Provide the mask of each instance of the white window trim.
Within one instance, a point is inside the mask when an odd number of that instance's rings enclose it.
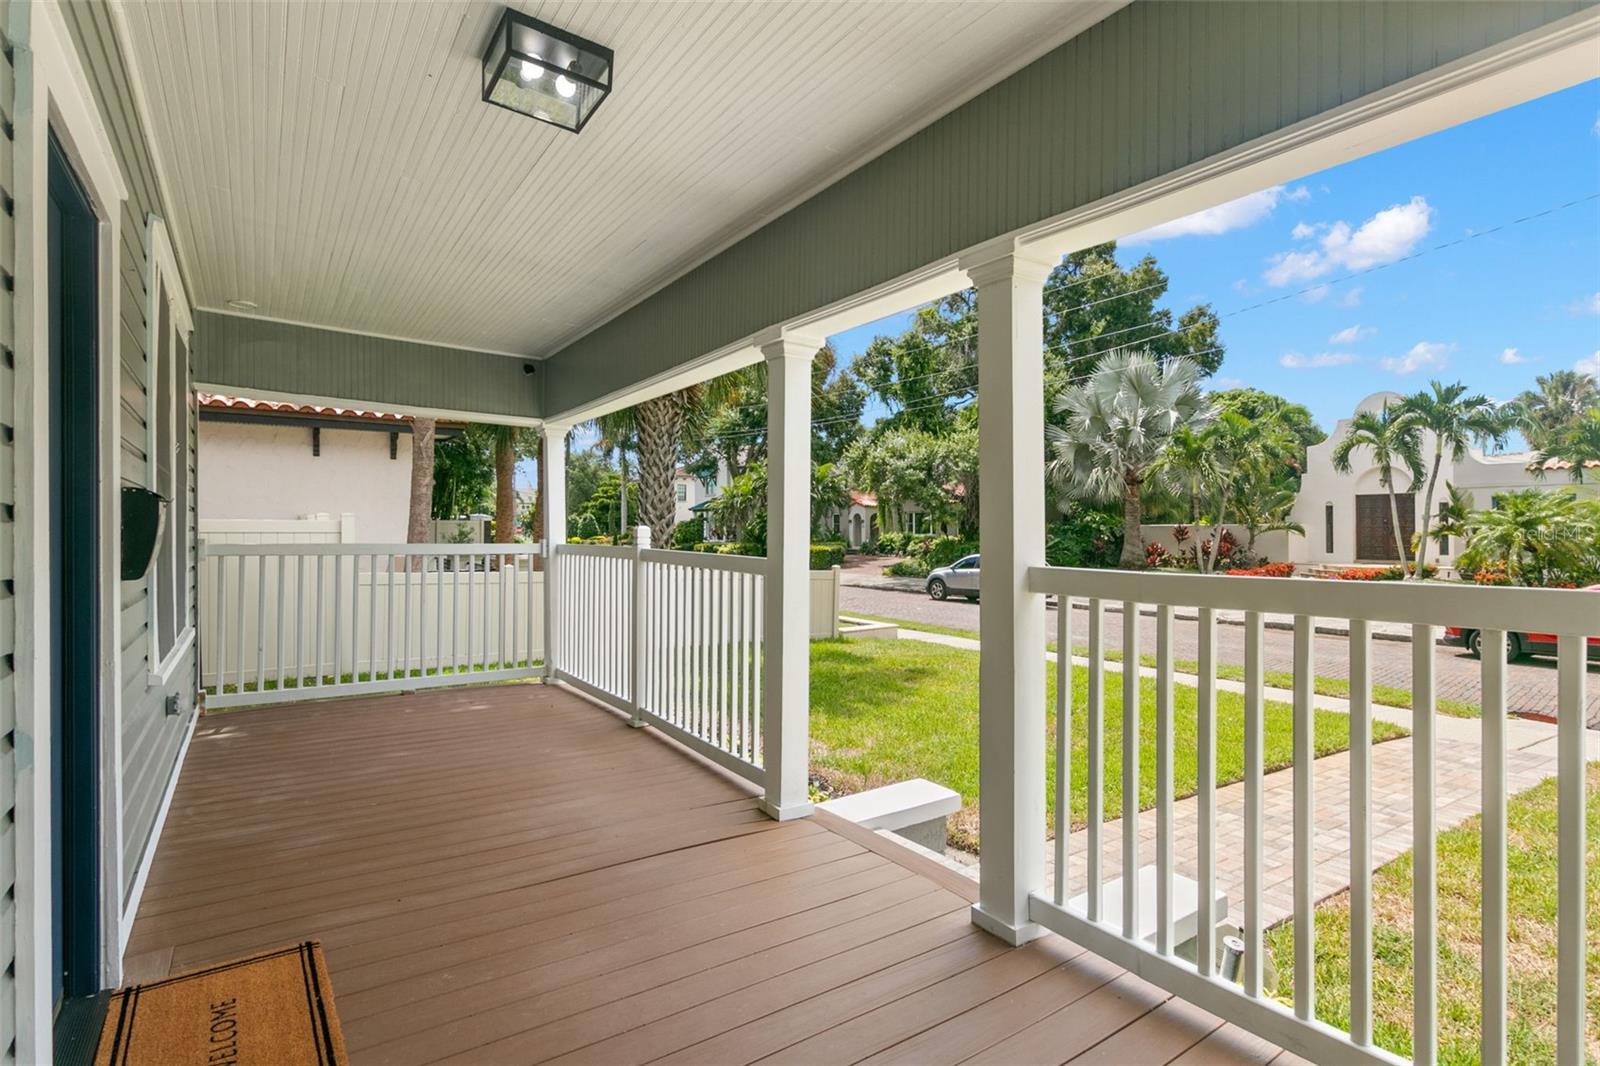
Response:
[[[188,465],[188,367],[182,368],[170,395],[162,398],[162,385],[169,368],[160,365],[162,339],[157,334],[161,320],[159,304],[165,291],[170,311],[171,342],[168,347],[169,358],[176,358],[180,339],[186,350],[193,332],[193,318],[165,221],[153,214],[148,221],[149,271],[147,294],[147,349],[146,430],[147,488],[159,492],[162,487],[157,484],[158,414],[163,399],[171,405],[171,423],[177,448],[173,470],[176,479],[178,464]],[[181,557],[173,564],[185,624],[175,630],[173,645],[157,660],[160,627],[159,560],[154,563],[146,597],[150,658],[147,686],[166,687],[196,638],[188,562],[189,545],[186,529],[174,526],[173,550]],[[184,523],[188,501],[173,499],[169,506],[168,523]],[[185,494],[192,487],[185,478]]]

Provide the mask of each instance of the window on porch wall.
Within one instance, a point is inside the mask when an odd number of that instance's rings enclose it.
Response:
[[[165,521],[152,568],[148,610],[151,672],[165,677],[193,624],[188,551],[189,442],[188,337],[191,325],[171,247],[160,220],[152,220],[150,232],[150,284],[153,301],[148,345],[147,406],[148,487],[168,500]]]

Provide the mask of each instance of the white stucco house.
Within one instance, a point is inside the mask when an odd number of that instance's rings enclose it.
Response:
[[[375,543],[397,543],[406,541],[411,475],[411,416],[348,408],[266,401],[200,392],[197,396],[198,436],[202,456],[197,465],[197,507],[200,524],[295,520],[318,514],[347,516],[345,538]],[[440,427],[442,436],[459,431],[454,427]]]
[[[1342,564],[1395,561],[1396,547],[1388,498],[1369,450],[1360,448],[1351,456],[1352,468],[1348,475],[1335,471],[1332,461],[1333,449],[1349,430],[1351,419],[1341,419],[1326,441],[1308,448],[1307,463],[1292,516],[1305,530],[1305,536],[1291,536],[1288,541],[1289,561],[1310,564]],[[1445,484],[1469,491],[1477,509],[1491,509],[1500,494],[1531,488],[1558,489],[1572,484],[1565,469],[1554,463],[1541,478],[1533,468],[1533,454],[1527,451],[1490,454],[1471,446],[1459,462],[1445,453],[1433,504],[1436,510],[1447,499]],[[1401,528],[1407,541],[1419,525],[1426,482],[1413,486],[1408,473],[1402,469],[1395,472]],[[1376,412],[1403,399],[1398,393],[1383,391],[1368,396],[1357,406],[1357,412]],[[1429,552],[1442,565],[1452,564],[1462,545],[1452,538]],[[1434,446],[1432,434],[1423,434],[1424,461],[1431,462]]]
[[[854,550],[876,539],[879,532],[877,513],[878,509],[878,498],[873,493],[850,489],[848,506],[830,509],[823,517],[824,527]]]

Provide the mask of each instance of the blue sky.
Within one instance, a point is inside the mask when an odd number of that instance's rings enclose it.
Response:
[[[1537,374],[1578,365],[1600,373],[1600,173],[1600,84],[1597,80],[1275,187],[1118,243],[1123,263],[1153,253],[1172,281],[1164,304],[1177,312],[1207,301],[1222,315],[1221,335],[1228,353],[1215,381],[1222,388],[1248,383],[1307,405],[1326,429],[1380,387],[1412,392],[1437,376],[1504,399],[1529,386]],[[834,346],[848,361],[879,335],[901,332],[910,320],[909,311],[835,336]],[[1490,229],[1577,199],[1583,203],[1487,234]],[[1252,311],[1244,308],[1308,289],[1312,290]],[[875,404],[867,421],[883,414]]]

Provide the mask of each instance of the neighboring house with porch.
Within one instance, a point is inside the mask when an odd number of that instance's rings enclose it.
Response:
[[[776,1054],[855,1062],[919,1039],[927,1057],[1268,1061],[1280,1047],[1317,1061],[1395,1063],[1371,1044],[1371,893],[1352,888],[1352,1031],[1319,1022],[1312,975],[1336,942],[1313,939],[1313,858],[1324,846],[1371,854],[1364,816],[1338,842],[1312,806],[1312,617],[1546,631],[1559,636],[1559,869],[1553,1017],[1559,1062],[1581,1062],[1586,1044],[1584,637],[1600,630],[1600,607],[1588,593],[1090,572],[1045,565],[1043,286],[1068,251],[1151,227],[1599,75],[1600,10],[1585,2],[940,4],[829,6],[565,3],[558,36],[492,4],[0,4],[0,999],[0,1060],[39,1064],[87,1047],[108,989],[320,937],[353,1059],[752,1060]],[[969,287],[977,289],[983,547],[978,710],[982,854],[977,887],[940,864],[812,807],[808,790],[810,456],[814,357],[828,337]],[[196,392],[538,428],[547,541],[537,545],[200,545]],[[1140,606],[1244,612],[1257,650],[1264,614],[1296,614],[1295,802],[1268,810],[1262,792],[1261,669],[1247,670],[1241,824],[1202,771],[1198,822],[1173,820],[1172,641],[1155,647],[1157,813],[1140,812],[1138,675],[1117,711],[1102,698],[1119,683],[1091,664],[1087,720],[1123,738],[1123,860],[1154,859],[1137,877],[1104,880],[1097,794],[1086,846],[1056,833],[1058,879],[1048,880],[1047,597],[1090,599],[1090,647],[1103,637],[1105,602],[1136,623]],[[567,543],[565,442],[579,424],[761,362],[767,366],[768,555],[752,558]],[[1431,673],[1416,682],[1412,1047],[1428,1062],[1436,1035],[1435,760]],[[1485,692],[1482,944],[1484,1059],[1506,1057],[1505,721]],[[1263,838],[1294,834],[1294,1010],[1264,985]],[[1216,974],[1215,865],[1244,853],[1242,985]],[[1174,953],[1173,834],[1199,840],[1197,966]],[[1351,746],[1351,812],[1373,807],[1367,747]],[[258,615],[230,614],[226,590],[255,574]],[[1197,749],[1214,742],[1213,700],[1199,700]],[[198,640],[201,598],[229,625]],[[203,704],[277,706],[202,719]],[[1061,610],[1056,639],[1072,648],[1077,611]],[[1067,889],[1068,859],[1090,884],[1082,904]],[[469,678],[545,684],[451,689]],[[1121,650],[1139,662],[1137,624]]]
[[[1397,550],[1389,497],[1370,449],[1358,448],[1350,455],[1351,471],[1346,475],[1333,468],[1332,453],[1349,430],[1351,419],[1341,419],[1327,439],[1308,448],[1306,464],[1292,517],[1305,529],[1305,535],[1288,535],[1288,562],[1315,564],[1340,564],[1395,561]],[[1460,460],[1444,454],[1433,503],[1436,510],[1448,502],[1447,483],[1470,493],[1475,509],[1492,509],[1501,494],[1527,489],[1566,490],[1573,486],[1564,463],[1552,460],[1543,471],[1536,469],[1533,452],[1492,453],[1471,445]],[[1393,473],[1402,535],[1407,544],[1420,525],[1428,471],[1434,451],[1434,437],[1426,432],[1421,435],[1425,479],[1413,486],[1409,472],[1400,466]],[[1377,412],[1404,399],[1399,393],[1384,391],[1367,396],[1357,407],[1357,412]],[[1442,565],[1451,565],[1463,546],[1458,538],[1450,538],[1430,549],[1430,556]]]
[[[198,416],[197,479],[198,512],[201,525],[222,522],[238,525],[259,521],[284,522],[318,514],[351,517],[345,539],[390,544],[406,540],[412,464],[412,415],[302,403],[276,402],[201,392],[195,396]],[[459,426],[440,426],[440,437],[461,432]]]

